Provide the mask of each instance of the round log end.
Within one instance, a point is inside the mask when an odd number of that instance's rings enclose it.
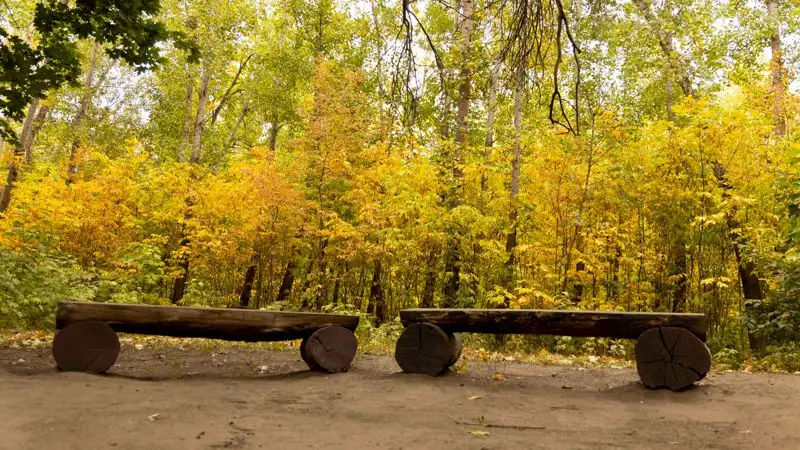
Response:
[[[429,323],[413,323],[404,330],[396,344],[395,358],[402,371],[410,373],[422,373],[434,376],[439,375],[456,362],[461,352],[460,339],[446,333],[439,327]]]
[[[52,353],[59,370],[66,371],[76,371],[99,374],[104,373],[112,367],[118,356],[120,349],[119,339],[115,331],[107,323],[96,321],[87,321],[72,324],[60,330],[56,334],[53,342]]]
[[[353,332],[341,326],[327,326],[316,331],[301,343],[301,355],[312,370],[321,370],[333,373],[346,371],[354,359],[357,349],[357,340]]]
[[[689,331],[683,328],[673,327],[660,327],[649,329],[642,333],[638,339],[635,349],[638,373],[642,382],[646,387],[654,389],[661,388],[668,388],[674,391],[684,390],[705,377],[711,367],[711,355],[707,346],[699,338]]]

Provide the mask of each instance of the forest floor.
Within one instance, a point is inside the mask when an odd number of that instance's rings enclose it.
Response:
[[[0,449],[213,449],[217,448],[266,449],[346,448],[351,449],[487,449],[706,448],[710,449],[797,448],[800,442],[800,376],[776,374],[712,373],[694,389],[679,393],[647,390],[640,384],[634,368],[589,369],[572,366],[546,366],[513,362],[496,365],[472,360],[461,371],[436,378],[400,373],[392,357],[360,355],[349,372],[331,375],[309,372],[297,352],[241,347],[209,349],[165,347],[154,348],[124,343],[119,359],[107,376],[57,372],[48,348],[0,348]]]

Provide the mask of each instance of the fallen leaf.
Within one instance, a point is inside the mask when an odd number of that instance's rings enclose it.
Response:
[[[482,397],[480,396],[476,396],[475,395],[467,397],[468,400],[474,400],[479,399]]]
[[[486,436],[490,435],[490,433],[486,431],[476,430],[470,430],[467,432],[471,435],[476,436]]]

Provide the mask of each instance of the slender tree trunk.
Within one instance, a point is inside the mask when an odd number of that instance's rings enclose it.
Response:
[[[35,139],[48,117],[51,108],[47,105],[42,105],[37,111],[32,130],[30,136],[27,141],[24,149],[25,161],[25,165],[31,164],[33,159],[33,154],[32,150]]]
[[[681,237],[674,245],[673,253],[671,257],[672,265],[670,272],[670,276],[675,280],[675,287],[673,293],[672,312],[682,312],[685,308],[687,296],[687,283],[688,279],[687,272],[687,253],[685,245],[685,240]]]
[[[665,105],[667,120],[673,120],[674,118],[673,108],[674,94],[674,86],[673,77],[669,68],[666,68],[665,87]]]
[[[181,136],[181,142],[177,161],[182,162],[186,160],[187,151],[190,147],[192,131],[196,113],[192,108],[194,101],[194,82],[190,77],[187,84],[187,90],[185,102],[185,116]]]
[[[505,266],[507,279],[505,289],[510,292],[515,289],[516,284],[514,274],[517,260],[516,255],[518,224],[518,199],[520,179],[521,153],[522,116],[524,89],[524,68],[521,63],[516,69],[514,95],[514,136],[513,155],[511,165],[510,202],[509,220],[511,224],[511,230],[507,237],[506,246],[507,260]],[[510,299],[506,297],[506,307],[510,306]]]
[[[91,107],[96,94],[105,82],[107,76],[114,64],[109,64],[102,73],[96,76],[97,66],[97,59],[100,48],[99,44],[95,43],[86,72],[83,92],[76,113],[70,126],[72,132],[74,136],[70,149],[68,164],[67,184],[71,184],[74,180],[74,175],[78,173],[77,164],[77,152],[80,147],[83,140],[84,123]]]
[[[315,300],[314,306],[317,311],[321,310],[327,300],[329,284],[328,285],[329,277],[327,271],[328,270],[327,261],[325,254],[325,248],[323,248],[322,253],[320,260],[321,288]],[[325,244],[327,246],[327,240]]]
[[[379,258],[375,261],[373,274],[369,297],[367,312],[369,314],[374,314],[376,318],[375,325],[380,326],[385,320],[385,300],[383,287],[381,283],[382,273],[382,264]]]
[[[206,62],[203,67],[200,89],[198,93],[198,98],[197,109],[194,124],[190,161],[191,169],[190,178],[193,182],[197,180],[196,166],[199,165],[202,146],[202,138],[203,126],[205,119],[205,111],[208,98],[208,87],[210,80],[210,63]],[[180,269],[180,274],[174,283],[172,297],[172,303],[177,304],[182,300],[189,277],[190,261],[188,250],[190,242],[186,235],[186,224],[182,228],[182,238],[180,247],[181,257],[179,265]],[[188,222],[192,216],[191,210],[194,205],[193,194],[190,193],[186,200],[186,211],[184,215],[184,221]]]
[[[487,132],[485,141],[484,158],[484,168],[481,177],[481,190],[486,191],[488,187],[488,176],[489,160],[491,156],[491,151],[495,141],[495,137],[494,132],[497,109],[497,93],[499,89],[499,75],[501,63],[498,59],[495,63],[490,74],[489,92],[487,118]]]
[[[619,275],[620,263],[622,256],[622,250],[618,242],[614,246],[614,254],[611,261],[611,265],[610,269],[611,273],[611,278],[608,289],[607,289],[609,301],[618,301],[620,292],[619,285]],[[595,290],[596,278],[593,277],[593,297],[596,295]]]
[[[461,67],[459,77],[459,96],[456,123],[455,143],[451,161],[453,185],[448,196],[448,202],[451,210],[461,204],[463,177],[463,167],[467,144],[469,129],[469,114],[471,94],[472,71],[471,67],[472,51],[472,37],[474,29],[473,8],[473,0],[463,0],[461,6],[461,14],[463,18],[461,22],[460,40],[461,52]],[[445,307],[456,307],[460,286],[461,255],[460,248],[460,237],[455,230],[450,237],[445,254],[445,271],[448,277],[444,291]]]
[[[673,35],[666,28],[659,18],[653,13],[649,0],[633,0],[633,2],[644,18],[653,33],[656,37],[669,66],[673,77],[677,77],[677,81],[685,96],[693,95],[693,89],[689,72],[687,66],[675,49]]]
[[[33,140],[34,119],[37,114],[40,99],[34,98],[29,105],[27,113],[23,121],[22,129],[19,135],[18,142],[14,149],[14,156],[9,166],[7,174],[6,181],[0,194],[0,214],[4,213],[9,207],[12,196],[12,192],[19,177],[20,167],[25,157],[28,152]]]
[[[334,285],[331,303],[336,306],[339,302],[340,290],[341,279],[341,276],[342,275],[337,272],[334,281]]]
[[[437,277],[437,263],[439,252],[431,249],[428,259],[422,297],[418,307],[423,308],[430,308],[434,306],[434,299]]]
[[[188,280],[190,264],[189,263],[189,256],[185,253],[180,256],[179,265],[180,272],[178,276],[174,281],[171,296],[171,303],[176,306],[184,297]],[[181,232],[184,237],[182,239],[179,248],[185,252],[189,244],[188,238],[186,238],[185,225],[184,225]]]
[[[774,134],[780,138],[786,136],[785,97],[784,72],[782,58],[780,23],[779,13],[778,8],[779,4],[779,0],[767,0],[768,13],[770,25],[771,63],[772,81],[774,100],[773,114]]]
[[[198,164],[200,160],[200,155],[202,147],[202,136],[205,119],[205,113],[208,97],[208,88],[210,80],[210,63],[206,62],[203,67],[198,95],[198,101],[196,114],[194,123],[190,162],[193,164]]]
[[[462,0],[462,17],[463,15],[461,34],[461,67],[459,77],[459,95],[457,115],[455,141],[456,149],[456,162],[462,165],[467,143],[469,128],[469,113],[471,97],[472,69],[472,38],[474,30],[474,23],[473,14],[474,0]],[[456,169],[461,171],[461,166]]]
[[[761,282],[756,273],[756,265],[750,260],[743,257],[741,250],[741,244],[744,239],[740,231],[743,225],[735,218],[736,210],[726,212],[726,220],[737,264],[738,273],[745,303],[745,313],[752,313],[753,306],[749,300],[764,300],[764,295]],[[730,192],[733,188],[727,178],[727,169],[717,162],[714,167],[714,174],[718,184],[723,190],[723,198],[730,198]],[[748,336],[751,350],[758,351],[764,348],[763,340],[751,330],[748,329]]]
[[[587,170],[585,176],[583,190],[578,212],[578,222],[574,228],[574,247],[577,252],[581,254],[580,258],[582,258],[585,251],[585,242],[583,236],[583,220],[586,204],[588,199],[590,182],[591,176],[595,161],[594,158],[594,143],[590,142],[589,156],[587,164]],[[580,259],[575,264],[576,280],[574,280],[573,287],[572,302],[577,303],[581,301],[583,294],[583,284],[579,274],[587,269],[584,261]],[[592,125],[592,133],[594,133],[594,125]],[[567,261],[572,261],[570,256]]]
[[[250,108],[248,100],[244,100],[241,111],[232,129],[228,140],[228,144],[227,148],[232,149],[236,143],[236,139],[238,131],[241,125],[249,111]]]

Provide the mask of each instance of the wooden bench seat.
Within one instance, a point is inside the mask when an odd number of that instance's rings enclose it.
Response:
[[[457,361],[461,351],[460,341],[454,333],[529,334],[560,335],[578,337],[601,337],[637,340],[635,351],[638,373],[643,383],[650,388],[666,387],[675,390],[685,389],[704,377],[710,369],[711,355],[706,345],[705,316],[701,314],[546,310],[477,309],[406,309],[399,313],[405,329],[397,343],[395,358],[402,369],[407,372],[440,375]]]
[[[336,372],[346,370],[354,358],[357,346],[354,333],[359,321],[358,316],[293,312],[284,312],[232,309],[182,307],[101,303],[60,302],[56,317],[56,336],[53,343],[53,355],[59,369],[101,373],[106,371],[115,363],[120,348],[117,332],[137,334],[218,339],[251,342],[302,339],[301,355],[310,368]]]

